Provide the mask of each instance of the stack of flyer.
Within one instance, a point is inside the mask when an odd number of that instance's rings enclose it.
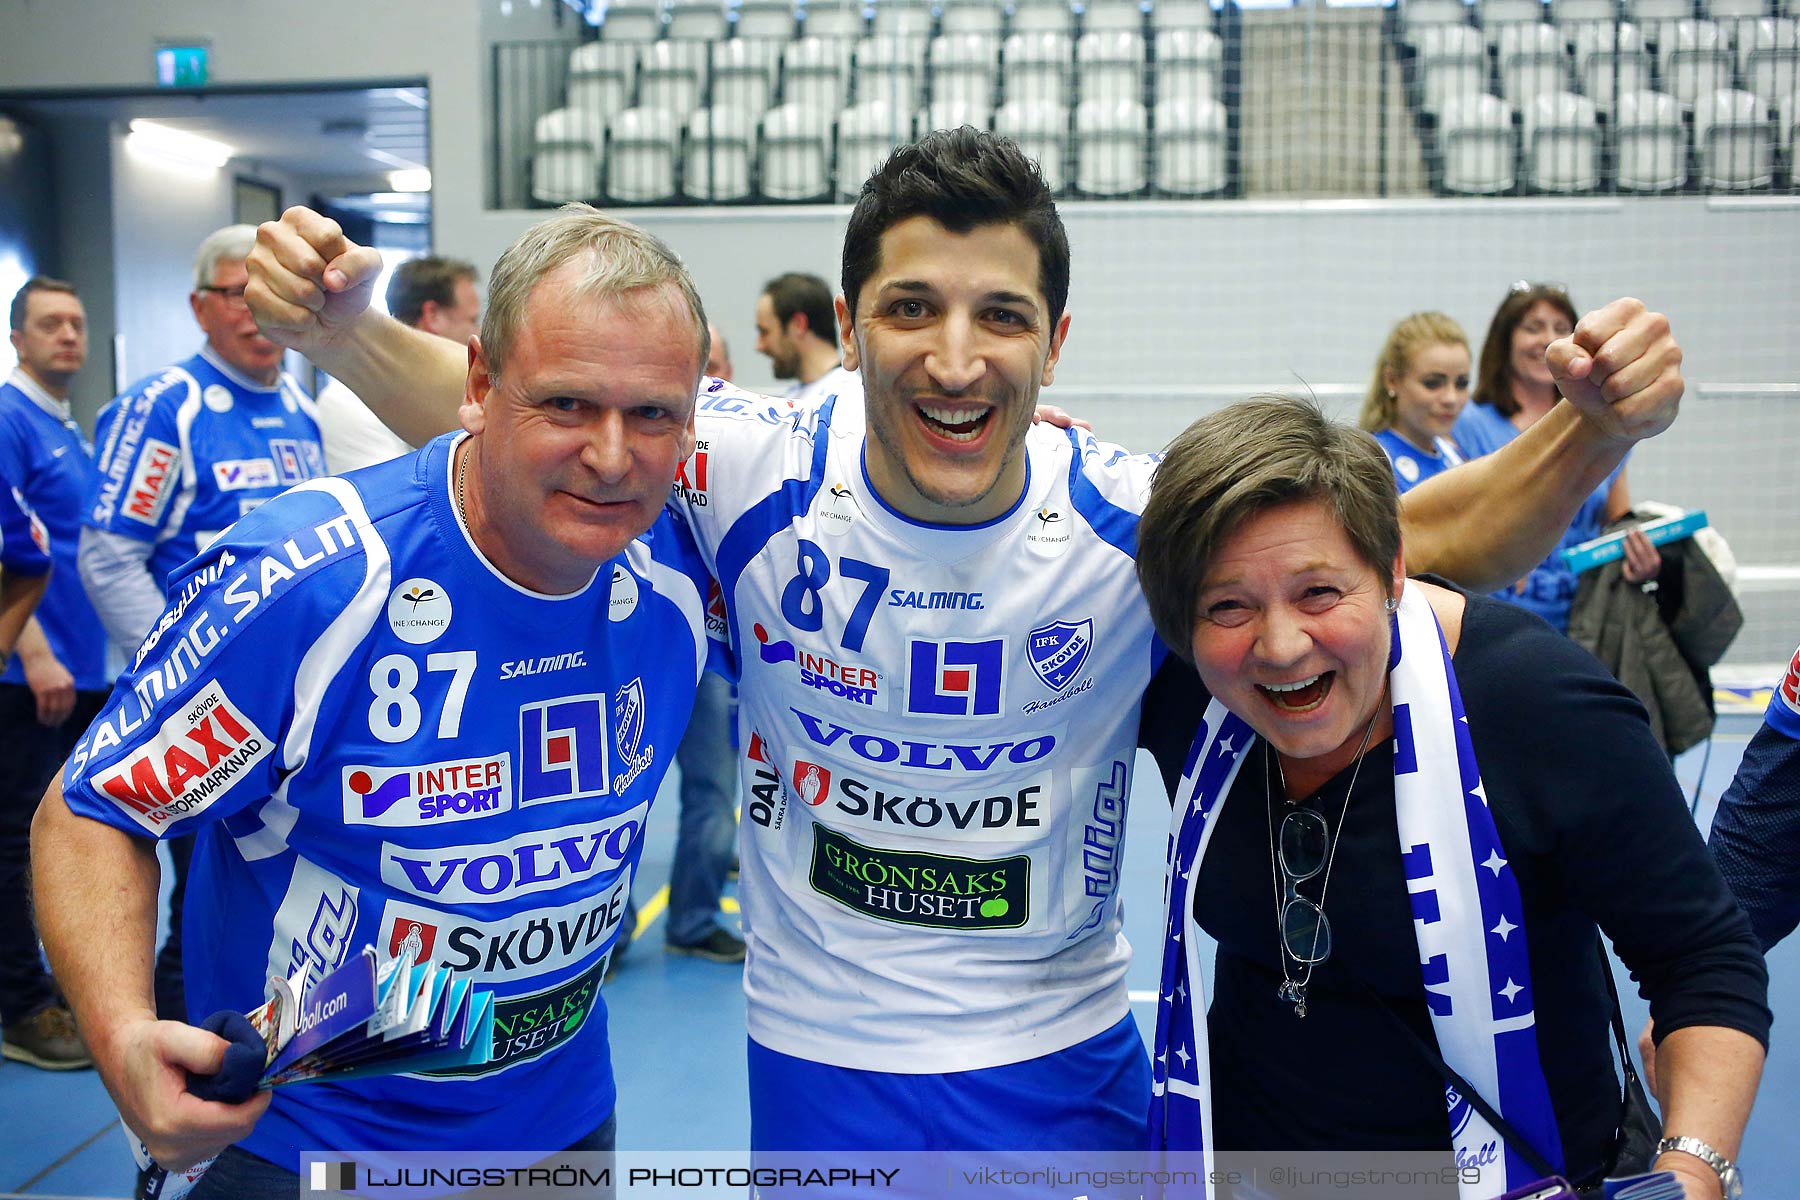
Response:
[[[304,969],[289,979],[271,979],[270,999],[245,1016],[264,1040],[265,1066],[256,1087],[260,1090],[317,1080],[341,1081],[392,1074],[477,1066],[491,1060],[494,1018],[494,996],[438,964],[415,962],[415,944],[402,945],[399,957],[379,966],[375,950],[370,946],[315,982],[307,985]],[[212,1165],[210,1159],[179,1172],[166,1172],[155,1164],[141,1141],[127,1130],[137,1164],[152,1176],[139,1193],[142,1200],[180,1200]]]

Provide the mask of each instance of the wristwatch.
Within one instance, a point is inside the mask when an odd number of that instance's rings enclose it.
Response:
[[[1679,1136],[1662,1138],[1655,1147],[1655,1155],[1659,1157],[1670,1150],[1682,1152],[1697,1158],[1713,1169],[1719,1176],[1723,1200],[1739,1200],[1743,1191],[1741,1173],[1736,1165],[1703,1140],[1690,1136]]]

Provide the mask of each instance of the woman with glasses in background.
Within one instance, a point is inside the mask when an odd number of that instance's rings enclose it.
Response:
[[[1441,312],[1418,312],[1394,325],[1379,355],[1358,421],[1361,427],[1371,433],[1391,462],[1398,491],[1403,494],[1420,482],[1460,463],[1463,459],[1450,434],[1469,398],[1471,360],[1466,335],[1454,320]]]
[[[1495,1196],[1550,1169],[1591,1187],[1615,1164],[1623,1108],[1613,1066],[1612,1001],[1597,925],[1634,973],[1656,1016],[1665,1137],[1690,1139],[1656,1157],[1696,1200],[1724,1195],[1768,1041],[1767,977],[1755,939],[1705,850],[1639,705],[1591,656],[1515,608],[1435,582],[1406,579],[1389,464],[1370,438],[1297,401],[1262,398],[1200,419],[1169,446],[1138,530],[1140,576],[1159,635],[1198,675],[1163,674],[1144,706],[1186,718],[1166,720],[1158,753],[1176,805],[1151,1122],[1156,1145],[1229,1151],[1450,1151],[1483,1174],[1461,1197]],[[1210,1010],[1204,1009],[1195,927],[1219,942]],[[1465,1090],[1481,1095],[1511,1136],[1476,1111]]]
[[[1467,459],[1493,453],[1550,411],[1560,399],[1545,358],[1550,343],[1571,333],[1578,317],[1567,293],[1560,285],[1516,282],[1492,317],[1482,348],[1473,399],[1456,422],[1451,437]],[[1632,507],[1623,463],[1583,505],[1557,548],[1524,579],[1498,596],[1538,614],[1560,632],[1566,633],[1578,581],[1560,554],[1565,549],[1601,535],[1608,524],[1628,514]],[[1628,582],[1644,583],[1656,578],[1661,568],[1660,554],[1647,537],[1634,529],[1625,539],[1623,571]]]

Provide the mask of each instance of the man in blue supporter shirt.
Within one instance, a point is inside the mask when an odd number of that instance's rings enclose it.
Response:
[[[1162,658],[1134,572],[1135,525],[1155,462],[1080,431],[1031,425],[1041,387],[1050,383],[1069,328],[1069,246],[1048,187],[1015,142],[964,127],[902,147],[866,183],[847,227],[837,317],[846,364],[862,376],[864,396],[785,404],[708,380],[697,420],[708,472],[675,494],[725,595],[726,634],[740,651],[740,754],[752,1147],[756,1149],[1117,1149],[1143,1146],[1152,1074],[1128,1006],[1117,866],[1144,689]],[[1573,406],[1505,461],[1467,465],[1408,493],[1404,518],[1408,566],[1490,584],[1541,558],[1547,536],[1635,438],[1666,425],[1682,386],[1666,322],[1627,300],[1596,314],[1552,352]],[[443,428],[458,367],[441,345],[363,309],[376,258],[315,213],[293,210],[260,231],[250,296],[267,328],[342,376],[404,435]]]
[[[11,338],[19,364],[0,391],[0,476],[39,524],[53,568],[42,605],[20,634],[15,657],[0,678],[0,909],[0,1054],[45,1069],[83,1068],[91,1061],[44,965],[28,907],[29,824],[45,788],[80,734],[100,709],[112,680],[106,641],[76,566],[81,520],[95,477],[92,447],[70,413],[70,386],[87,359],[85,309],[71,284],[41,276],[30,279],[11,300]],[[30,544],[8,534],[8,548]]]
[[[80,545],[79,574],[113,643],[128,655],[139,645],[163,608],[172,574],[248,511],[297,483],[326,474],[312,399],[281,368],[282,349],[260,334],[244,303],[245,259],[254,243],[254,227],[234,224],[211,233],[197,249],[189,305],[206,339],[198,354],[136,383],[102,410],[97,423],[99,481],[90,501]],[[174,1020],[187,1015],[182,995],[181,946],[183,901],[191,841],[182,837],[168,846],[176,874],[169,905],[169,933],[156,964],[158,1012]]]
[[[707,351],[703,308],[677,258],[644,232],[586,209],[562,214],[527,232],[494,269],[490,310],[468,352],[460,434],[358,474],[304,483],[241,519],[175,576],[170,603],[38,812],[36,893],[45,943],[124,1121],[166,1167],[180,1167],[230,1145],[193,1195],[241,1199],[294,1194],[303,1149],[556,1151],[611,1148],[615,1094],[598,985],[640,853],[643,822],[680,739],[707,656],[704,567],[663,501],[694,445],[694,396]],[[408,943],[496,994],[495,1062],[476,1070],[288,1088],[238,1106],[203,1101],[184,1091],[185,1072],[216,1072],[225,1043],[194,1026],[155,1018],[149,961],[157,880],[153,840],[198,829],[186,950],[192,1011],[247,1010],[261,1001],[268,976],[319,976],[369,945],[387,960]],[[562,1018],[529,1037],[504,1036],[547,1006]]]

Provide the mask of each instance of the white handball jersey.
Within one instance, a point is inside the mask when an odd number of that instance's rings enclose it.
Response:
[[[915,1074],[980,1069],[1057,1052],[1112,1027],[1128,1011],[1117,881],[1141,697],[1160,653],[1132,564],[1137,520],[1155,458],[1130,455],[1079,430],[1032,429],[1027,494],[1005,517],[978,527],[927,526],[905,518],[876,500],[863,469],[863,416],[858,405],[795,406],[716,385],[700,398],[700,447],[677,488],[728,603],[730,637],[742,667],[740,733],[745,803],[742,874],[749,952],[746,979],[751,1037],[779,1053],[852,1068]]]

